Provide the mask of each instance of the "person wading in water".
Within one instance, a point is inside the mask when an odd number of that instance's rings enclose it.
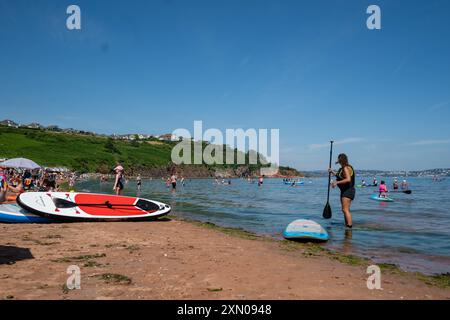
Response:
[[[348,228],[352,228],[352,217],[350,212],[350,208],[351,204],[355,197],[355,173],[353,168],[348,162],[348,158],[346,154],[339,154],[336,164],[340,164],[341,168],[336,172],[329,168],[330,173],[336,176],[336,181],[331,182],[334,189],[337,185],[341,192],[341,201],[342,211],[344,215],[346,225]]]
[[[124,176],[123,178],[124,168],[119,164],[118,163],[115,169],[114,167],[115,174],[116,172],[115,182],[113,188],[114,192],[115,190],[116,195],[120,195],[124,187]]]

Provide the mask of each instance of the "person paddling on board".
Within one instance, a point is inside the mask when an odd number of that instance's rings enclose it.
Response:
[[[378,182],[376,178],[377,177],[374,177],[373,182],[372,186],[373,185],[374,186],[378,186]]]
[[[115,174],[116,174],[115,178],[115,182],[113,188],[114,192],[115,190],[116,195],[120,195],[124,187],[123,180],[123,176],[124,168],[118,163],[116,167],[114,169]]]
[[[361,183],[362,188],[363,187],[366,187],[367,185],[366,181],[363,179]]]
[[[341,168],[336,172],[329,168],[330,173],[336,176],[336,181],[331,182],[334,189],[337,185],[342,193],[340,194],[342,210],[345,219],[346,227],[352,228],[352,216],[350,210],[351,204],[355,197],[356,190],[355,189],[355,173],[353,168],[348,162],[348,158],[346,154],[339,154],[336,164],[340,164]]]
[[[403,180],[401,184],[401,189],[404,190],[410,190],[407,188],[409,188],[408,184],[406,180]]]
[[[399,186],[397,178],[395,178],[393,184],[393,190],[398,190]]]
[[[382,180],[380,184],[379,191],[379,198],[385,198],[387,197],[387,193],[388,191],[387,187],[385,183],[386,182]]]

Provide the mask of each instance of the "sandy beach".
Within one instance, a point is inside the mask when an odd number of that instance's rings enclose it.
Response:
[[[0,299],[450,299],[450,290],[427,284],[412,274],[390,271],[382,271],[382,290],[369,290],[366,285],[366,264],[351,265],[330,257],[315,246],[296,244],[259,237],[227,229],[213,228],[203,224],[166,218],[162,221],[148,222],[50,224],[46,225],[0,225],[2,237],[0,245]],[[72,264],[81,268],[81,290],[68,290],[65,285],[67,277],[66,270]]]

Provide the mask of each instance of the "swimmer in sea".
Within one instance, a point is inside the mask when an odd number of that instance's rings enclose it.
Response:
[[[137,187],[138,192],[141,192],[141,188],[142,182],[141,176],[139,173],[136,179]]]

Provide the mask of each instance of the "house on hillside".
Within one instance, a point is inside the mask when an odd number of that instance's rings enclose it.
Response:
[[[20,125],[11,120],[7,119],[6,119],[2,121],[0,121],[0,125],[11,127],[13,127],[18,128],[19,126]]]
[[[156,138],[157,138],[161,141],[179,141],[180,139],[181,138],[173,134],[164,134],[162,135],[156,136]]]
[[[47,126],[46,129],[50,131],[61,132],[62,130],[56,125],[49,125],[51,126]]]
[[[42,129],[44,128],[41,124],[35,122],[25,125],[24,126],[24,127],[32,129]]]

